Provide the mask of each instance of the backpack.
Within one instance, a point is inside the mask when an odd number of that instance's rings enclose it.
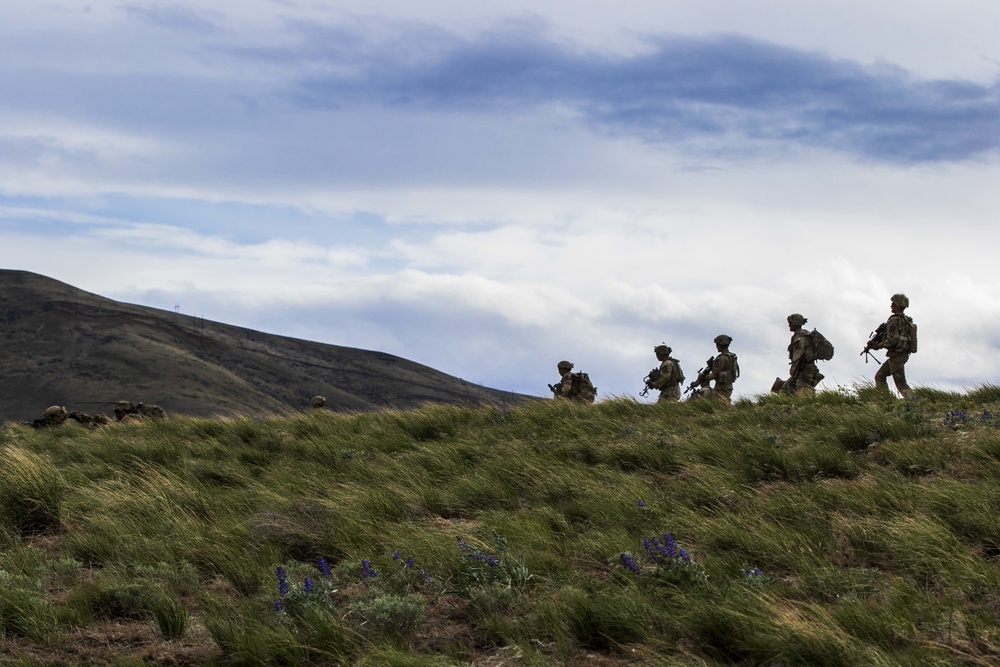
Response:
[[[738,363],[737,355],[730,352],[721,352],[711,359],[713,363],[708,365],[706,370],[711,371],[719,357],[724,356],[728,356],[731,361],[731,371],[722,372],[716,378],[716,383],[731,384],[740,377],[740,369]],[[724,374],[732,376],[727,378],[719,377]]]
[[[813,345],[816,360],[831,360],[834,355],[834,347],[826,337],[814,329],[810,335]]]
[[[565,395],[569,398],[582,402],[592,403],[595,401],[597,390],[591,382],[587,373],[581,372],[570,373],[571,385],[569,392]]]
[[[909,344],[908,353],[917,353],[917,326],[910,317],[906,316],[909,327]]]
[[[682,383],[685,381],[685,377],[678,360],[671,358],[669,359],[674,362],[673,364],[674,370],[671,375],[670,382],[671,384],[676,383]]]

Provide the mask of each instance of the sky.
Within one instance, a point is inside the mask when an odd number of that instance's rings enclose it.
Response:
[[[859,355],[872,330],[888,317],[891,294],[907,293],[921,346],[906,367],[911,385],[958,391],[1000,381],[1000,295],[995,262],[1000,233],[1000,4],[992,0],[794,0],[444,1],[204,0],[196,2],[4,0],[0,10],[0,267],[36,272],[103,296],[282,335],[395,354],[485,386],[543,396],[561,358],[590,374],[601,398],[638,395],[659,343],[671,345],[690,382],[714,351],[713,337],[728,333],[742,370],[735,395],[758,396],[787,371],[788,314],[801,313],[836,346],[835,359],[820,364],[826,390],[869,382],[877,367]]]

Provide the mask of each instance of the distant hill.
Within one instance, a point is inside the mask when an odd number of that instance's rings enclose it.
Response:
[[[517,403],[528,397],[480,386],[390,354],[312,342],[269,334],[153,308],[117,302],[30,272],[0,270],[0,321],[3,333],[0,348],[0,419],[29,420],[36,418],[50,405],[63,405],[70,411],[110,414],[117,400],[158,404],[171,413],[206,416],[246,413],[278,413],[308,409],[313,395],[325,395],[329,410],[362,411],[388,407],[406,409],[426,403]]]

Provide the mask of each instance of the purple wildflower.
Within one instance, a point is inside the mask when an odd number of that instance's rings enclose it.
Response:
[[[408,568],[413,567],[415,563],[414,557],[411,554],[404,562],[404,566]]]
[[[395,550],[392,555],[392,559],[395,560],[399,560],[401,556],[401,555],[399,550]]]
[[[303,588],[305,592],[312,592],[314,588],[314,583],[312,579],[306,577],[304,580]]]
[[[274,608],[276,612],[282,612],[284,608],[284,605],[282,600],[279,599],[274,601]]]
[[[318,569],[323,577],[328,578],[332,575],[332,572],[329,564],[324,557],[319,557],[317,563]]]
[[[674,558],[677,554],[677,546],[672,536],[669,532],[665,532],[663,536],[663,541],[662,552],[669,558]]]
[[[279,566],[276,571],[277,578],[279,583],[279,594],[282,596],[286,595],[289,591],[289,586],[285,569],[283,567]]]
[[[624,552],[620,554],[620,560],[621,564],[632,571],[637,574],[641,574],[642,572],[641,568],[634,558],[630,555]]]
[[[645,508],[645,504],[644,500],[640,498],[638,501],[638,507],[641,508]]]
[[[363,559],[361,567],[361,574],[362,578],[367,579],[373,579],[377,576],[377,572],[371,565],[369,559]]]

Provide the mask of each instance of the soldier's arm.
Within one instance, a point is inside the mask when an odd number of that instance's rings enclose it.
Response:
[[[659,368],[660,372],[658,379],[650,382],[649,386],[655,389],[662,389],[667,383],[672,374],[672,361],[665,361],[661,363]]]
[[[710,371],[705,378],[706,381],[716,380],[717,382],[720,375],[728,368],[728,359],[724,354],[716,355],[715,360]]]
[[[886,335],[881,347],[883,349],[892,350],[896,345],[901,334],[899,317],[894,315],[887,320]]]

